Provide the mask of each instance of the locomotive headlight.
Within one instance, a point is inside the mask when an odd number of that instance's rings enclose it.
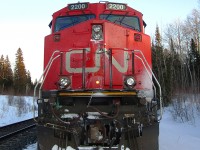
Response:
[[[59,81],[59,85],[61,89],[63,89],[69,87],[69,86],[71,83],[70,79],[67,77],[61,77]]]
[[[102,40],[103,38],[102,25],[93,25],[92,28],[92,39],[95,40]]]
[[[100,25],[93,25],[93,28],[94,32],[100,32],[102,30],[102,26]]]
[[[93,37],[94,40],[98,40],[102,39],[100,34],[94,34]]]
[[[134,86],[136,83],[135,79],[132,77],[129,77],[125,78],[125,84],[128,86]]]

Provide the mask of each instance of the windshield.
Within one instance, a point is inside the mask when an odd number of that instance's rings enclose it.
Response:
[[[109,14],[102,14],[101,16],[100,14],[100,19],[108,20],[109,21],[122,26],[128,28],[132,28],[130,29],[136,30],[140,32],[141,31],[140,26],[139,20],[138,17],[132,16],[117,15]]]
[[[70,16],[58,17],[56,20],[56,22],[54,30],[56,32],[62,30],[66,28],[68,28],[75,25],[88,20],[95,18],[95,15],[91,14],[87,14],[89,15],[84,15]]]

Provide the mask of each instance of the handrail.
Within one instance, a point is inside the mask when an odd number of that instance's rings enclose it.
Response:
[[[143,53],[139,50],[134,50],[135,52],[139,52],[142,56],[148,68],[156,82],[159,88],[159,92],[160,96],[159,98],[160,102],[160,118],[158,120],[160,121],[162,119],[163,111],[162,96],[162,92],[160,84],[155,76],[155,75],[152,70],[147,61]]]
[[[45,74],[42,82],[39,89],[39,98],[41,98],[41,89],[43,85],[47,75],[49,71],[54,60],[55,60],[59,57],[61,56],[59,55],[57,55],[57,56],[53,58],[51,62],[46,71],[46,74]]]
[[[57,50],[53,52],[51,58],[50,57],[49,61],[42,74],[40,77],[40,78],[37,83],[35,87],[34,88],[34,98],[36,95],[36,90],[42,78],[49,66],[54,56],[54,54],[59,52],[61,51]]]
[[[125,48],[124,49],[118,48],[113,48],[111,49],[116,49],[126,51],[139,52],[142,56],[142,58],[137,55],[135,56],[138,58],[142,61],[143,65],[145,68],[148,74],[149,75],[148,71],[149,73],[149,70],[155,80],[157,85],[158,85],[159,89],[159,94],[160,98],[159,96],[160,106],[160,118],[157,120],[159,121],[162,119],[163,111],[162,96],[162,92],[160,84],[157,79],[151,68],[146,59],[144,55],[141,50],[129,50]],[[154,84],[153,84],[155,91],[156,89],[156,88]],[[148,70],[147,68],[148,66]]]
[[[34,121],[38,122],[37,121],[35,118],[36,118],[35,113],[35,107],[36,95],[36,91],[38,86],[42,79],[43,78],[42,84],[41,85],[39,89],[39,98],[41,98],[41,88],[44,82],[44,80],[45,80],[47,75],[54,60],[58,58],[59,56],[60,58],[60,54],[56,56],[54,55],[57,53],[62,53],[58,50],[55,50],[52,54],[47,65],[44,70],[40,78],[34,88],[34,92],[33,105],[33,115]],[[44,75],[44,78],[43,77]]]
[[[143,59],[139,56],[137,55],[134,56],[137,57],[142,63],[145,68],[146,71],[150,80],[151,80],[153,87],[155,91],[154,93],[156,96],[156,88],[151,77],[151,75],[149,71],[144,63]]]
[[[85,89],[86,81],[85,82],[86,72],[86,51],[89,49],[85,48],[76,48],[72,49],[69,49],[68,52],[72,51],[72,50],[76,51],[74,50],[79,50],[83,51],[82,56],[82,89]]]
[[[110,81],[110,89],[112,89],[113,85],[113,76],[112,63],[112,49],[109,49],[109,67]]]
[[[85,81],[86,79],[85,78],[86,74],[85,76],[86,70],[86,58],[85,60],[86,56],[86,49],[83,49],[82,60],[83,58],[82,63],[82,87],[84,90],[86,85],[84,84],[86,84]]]
[[[146,65],[144,63],[143,59],[140,57],[136,55],[135,55],[142,63],[146,70],[149,77],[149,74],[150,74],[149,71],[147,70]],[[159,121],[162,119],[162,114],[163,114],[163,108],[162,108],[162,99],[160,98],[160,110],[161,110],[161,115],[160,115],[161,116],[160,119],[158,119]],[[157,83],[159,87],[161,93],[160,85],[159,82]],[[155,85],[153,84],[155,90],[156,90],[156,88]],[[156,78],[153,79],[157,80]],[[153,74],[152,74],[154,76]],[[154,82],[152,81],[152,82]],[[155,93],[155,94],[157,94]],[[152,80],[152,79],[151,79]]]

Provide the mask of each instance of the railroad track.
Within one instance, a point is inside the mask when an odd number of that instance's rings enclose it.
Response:
[[[9,125],[8,126],[0,127],[0,149],[3,150],[15,150],[22,149],[28,144],[33,143],[37,141],[36,130],[36,124],[33,119],[28,119],[30,120],[27,120],[20,122]]]

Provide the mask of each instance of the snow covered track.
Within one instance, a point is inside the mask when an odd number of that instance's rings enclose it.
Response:
[[[6,126],[0,128],[0,149],[9,149],[13,147],[14,145],[15,149],[17,147],[20,149],[24,147],[27,144],[31,142],[36,141],[36,125],[33,119],[29,119],[21,122],[16,123]]]

